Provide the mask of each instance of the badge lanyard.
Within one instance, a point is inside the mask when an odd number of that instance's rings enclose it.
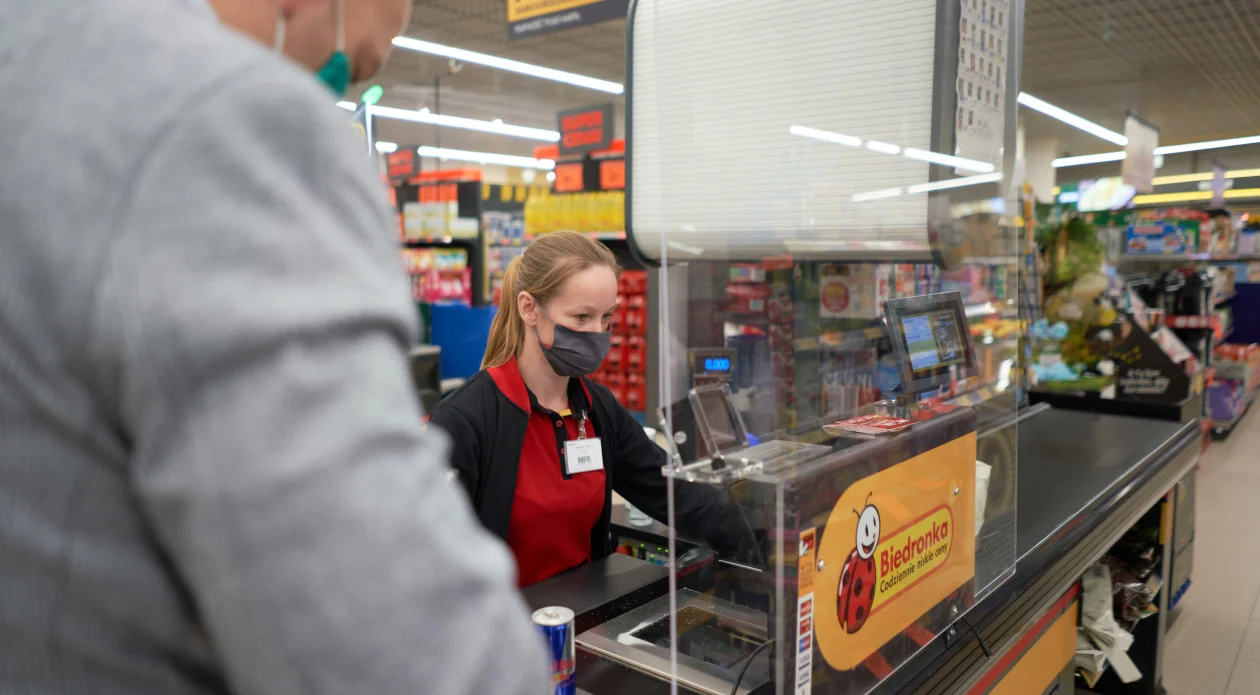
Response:
[[[588,421],[587,413],[584,409],[579,416],[578,425],[578,439],[565,442],[563,456],[565,474],[570,475],[603,470],[604,466],[602,455],[601,441],[599,437],[587,438],[586,433],[586,428]]]

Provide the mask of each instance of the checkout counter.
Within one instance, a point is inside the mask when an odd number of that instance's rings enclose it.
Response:
[[[953,622],[938,635],[918,634],[927,643],[901,653],[913,652],[894,670],[859,668],[858,682],[828,685],[814,681],[812,692],[942,693],[991,692],[1007,678],[1024,678],[1011,693],[1045,692],[1061,681],[1061,692],[1072,692],[1071,652],[1075,649],[1075,612],[1080,578],[1134,523],[1191,481],[1201,446],[1201,430],[1194,424],[1060,410],[1035,406],[981,436],[1001,437],[1018,428],[1018,505],[1013,522],[1017,560],[1013,574],[971,607],[964,621]],[[588,645],[601,626],[613,625],[612,638],[627,626],[617,618],[668,601],[668,569],[621,554],[615,555],[525,590],[531,608],[562,604],[575,609],[578,640],[577,686],[591,695],[670,693],[667,681],[647,667],[604,655]],[[1158,692],[1169,591],[1159,592],[1160,613],[1150,619],[1150,632],[1129,650],[1144,676],[1140,683],[1108,690],[1104,679],[1099,692]],[[691,568],[679,569],[678,584],[738,585],[757,573],[739,563],[700,552],[693,557]],[[1054,648],[1041,639],[1065,615],[1071,624],[1067,661],[1040,663],[1020,670],[1021,658],[1038,648]],[[680,648],[680,662],[688,652],[702,661],[719,662],[714,644],[727,646],[730,634],[717,625]],[[633,541],[655,535],[661,546],[667,545],[666,528],[658,523],[644,530],[630,527],[621,506],[614,518],[614,533]],[[778,693],[768,675],[769,659],[751,674],[759,687],[738,690],[751,693]],[[680,606],[700,595],[683,589],[678,596]],[[1172,538],[1163,556],[1165,577],[1172,554]],[[750,628],[764,627],[764,616],[748,618]],[[683,688],[679,692],[712,692],[721,689]],[[680,540],[683,551],[697,546]]]
[[[846,695],[871,693],[1044,692],[1073,687],[1082,578],[1140,519],[1159,518],[1161,577],[1173,579],[1172,563],[1194,532],[1176,512],[1178,489],[1189,491],[1181,506],[1192,518],[1192,477],[1203,435],[1195,424],[1061,410],[1042,404],[1016,408],[1013,392],[976,407],[925,396],[978,371],[961,295],[955,292],[890,300],[883,307],[904,393],[851,411],[844,419],[777,433],[758,443],[750,439],[727,385],[701,384],[660,413],[673,455],[663,474],[724,487],[747,527],[747,543],[737,554],[721,558],[693,543],[669,539],[667,526],[638,529],[617,525],[616,546],[625,551],[525,590],[532,607],[563,605],[576,613],[577,685],[592,695],[667,693],[673,679],[684,693],[703,695],[799,693]],[[1156,615],[1137,624],[1128,654],[1141,678],[1122,684],[1113,672],[1093,683],[1094,692],[1158,692],[1170,590],[1160,590]]]
[[[663,475],[720,487],[741,511],[749,542],[735,556],[718,556],[656,528],[616,527],[617,545],[642,558],[614,555],[524,591],[532,606],[565,605],[576,612],[577,688],[591,695],[670,693],[714,695],[864,695],[868,693],[1071,693],[1083,578],[1135,524],[1156,520],[1162,578],[1155,615],[1139,621],[1128,653],[1141,677],[1126,684],[1104,672],[1092,692],[1159,693],[1169,594],[1181,588],[1192,557],[1193,477],[1202,435],[1197,425],[1027,405],[1025,328],[1040,310],[1030,198],[1021,197],[1017,107],[1024,0],[908,0],[891,5],[810,0],[789,3],[636,0],[627,19],[626,235],[630,249],[651,272],[647,342],[664,354],[650,354],[650,404],[673,451]]]

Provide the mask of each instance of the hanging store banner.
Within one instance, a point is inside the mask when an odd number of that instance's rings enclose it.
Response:
[[[1219,162],[1213,161],[1212,195],[1212,206],[1218,208],[1223,208],[1225,204],[1225,192],[1227,188],[1226,173],[1226,167]]]
[[[578,155],[597,150],[605,150],[611,146],[614,136],[614,106],[610,103],[559,112],[558,119],[560,136],[559,149],[560,156]]]
[[[509,39],[517,39],[544,34],[560,30],[589,25],[609,20],[626,18],[630,0],[507,0]]]
[[[1133,112],[1126,116],[1125,135],[1128,141],[1126,147],[1122,170],[1123,182],[1132,186],[1140,193],[1151,193],[1153,189],[1153,180],[1155,173],[1155,158],[1154,151],[1159,145],[1159,129],[1139,118]]]

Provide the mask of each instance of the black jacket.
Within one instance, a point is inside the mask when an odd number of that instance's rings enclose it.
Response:
[[[444,429],[453,439],[452,461],[483,525],[501,539],[507,540],[518,469],[530,412],[530,397],[514,363],[499,374],[500,384],[484,369],[440,402],[431,415],[430,422]],[[601,441],[606,483],[604,510],[592,531],[591,551],[592,561],[610,554],[610,527],[611,494],[614,490],[639,509],[662,523],[668,523],[665,479],[661,471],[668,455],[646,435],[643,428],[604,386],[583,377],[582,382],[591,399],[591,420]],[[737,511],[719,488],[679,481],[675,490],[676,531],[683,536],[702,539],[718,550],[731,550],[739,546],[743,526]]]

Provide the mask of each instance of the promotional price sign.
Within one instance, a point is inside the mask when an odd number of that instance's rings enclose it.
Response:
[[[558,114],[558,127],[560,134],[559,153],[562,157],[587,153],[592,151],[608,149],[612,144],[614,136],[614,106],[610,103],[565,111]]]
[[[892,639],[975,578],[975,476],[976,434],[972,432],[852,484],[833,508],[817,550],[818,570],[813,579],[813,625],[819,650],[829,666],[839,671],[852,670]]]
[[[507,0],[507,7],[510,39],[516,39],[548,33],[559,30],[588,25],[614,19],[626,18],[630,0]]]
[[[405,147],[386,155],[386,161],[387,175],[390,181],[396,184],[402,183],[414,177],[420,173],[420,159],[415,147]]]

